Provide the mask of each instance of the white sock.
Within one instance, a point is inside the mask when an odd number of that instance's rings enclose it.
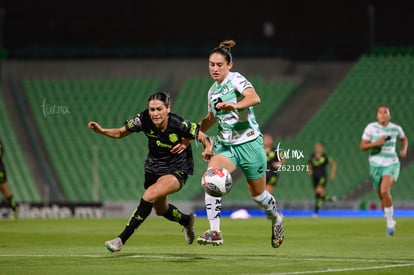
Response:
[[[386,219],[387,223],[391,228],[394,224],[394,222],[393,215],[394,209],[392,205],[391,207],[384,207],[384,216]]]
[[[278,224],[282,222],[280,217],[278,214],[278,207],[275,199],[268,191],[264,191],[263,193],[253,198],[259,206],[261,206],[269,216],[274,218],[274,223]]]
[[[205,194],[205,203],[207,215],[210,225],[210,230],[220,232],[220,222],[222,203],[222,199],[219,197],[214,197],[206,193]]]

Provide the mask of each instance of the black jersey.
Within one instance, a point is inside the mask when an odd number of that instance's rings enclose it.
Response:
[[[148,109],[132,117],[127,120],[124,125],[128,131],[137,132],[143,131],[148,139],[148,152],[145,164],[145,171],[157,175],[163,175],[173,173],[177,171],[182,171],[188,174],[193,174],[194,166],[191,143],[182,154],[174,154],[169,151],[180,142],[182,138],[189,138],[194,139],[197,137],[199,130],[199,125],[184,118],[174,113],[169,113],[168,125],[165,131],[160,131],[153,123],[149,115]]]
[[[313,153],[310,157],[308,163],[312,166],[313,176],[314,178],[327,177],[327,165],[333,160],[325,153],[323,153],[318,159],[315,155],[315,153]]]
[[[0,139],[0,168],[4,167],[4,165],[2,159],[4,151],[4,149],[2,141]]]
[[[279,160],[278,155],[276,153],[276,148],[272,148],[266,155],[267,155],[267,170],[268,172],[277,173],[277,168],[274,168],[273,165],[274,162],[279,162],[282,160]]]

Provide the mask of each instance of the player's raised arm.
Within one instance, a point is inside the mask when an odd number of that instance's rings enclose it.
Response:
[[[92,121],[88,123],[88,127],[97,133],[102,134],[108,137],[113,138],[122,138],[127,136],[131,134],[133,132],[127,131],[125,127],[115,128],[105,128],[101,127],[99,123]]]

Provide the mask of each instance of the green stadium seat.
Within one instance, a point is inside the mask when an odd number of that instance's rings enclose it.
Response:
[[[0,129],[1,137],[5,150],[3,161],[7,169],[8,183],[8,187],[18,202],[42,202],[41,193],[36,184],[36,181],[23,152],[22,148],[18,141],[17,135],[14,128],[12,121],[7,109],[7,104],[0,90]]]

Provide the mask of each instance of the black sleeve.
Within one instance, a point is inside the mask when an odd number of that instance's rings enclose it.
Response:
[[[196,139],[200,129],[200,126],[196,123],[184,118],[180,118],[181,122],[179,126],[180,132],[182,133],[183,137],[187,138]]]
[[[313,154],[308,158],[308,164],[312,166],[312,162]]]
[[[143,113],[141,113],[131,117],[125,121],[124,125],[127,131],[135,132],[139,132],[143,130],[142,127],[142,121]]]

